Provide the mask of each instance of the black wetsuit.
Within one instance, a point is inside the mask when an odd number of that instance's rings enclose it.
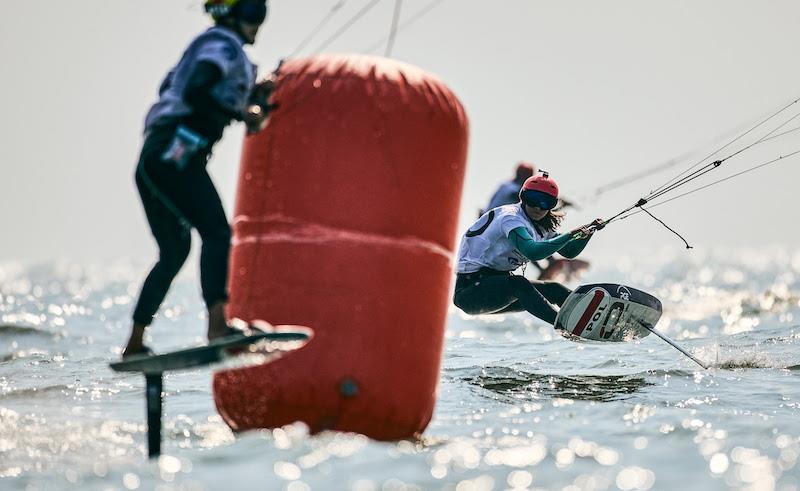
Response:
[[[204,301],[208,306],[227,299],[226,285],[231,233],[220,198],[205,168],[209,151],[198,152],[181,171],[170,162],[164,162],[161,157],[174,135],[175,127],[167,125],[154,128],[145,139],[135,177],[136,183],[150,228],[159,248],[159,258],[144,282],[133,316],[135,323],[149,325],[165,297],[172,282],[184,263],[190,251],[191,228],[195,228],[201,237],[202,245],[200,262],[201,284]]]
[[[571,290],[558,282],[540,281],[531,281],[522,276],[489,268],[484,268],[474,273],[457,273],[453,303],[467,314],[475,315],[526,311],[551,324],[555,323],[557,312],[551,304],[562,306]]]

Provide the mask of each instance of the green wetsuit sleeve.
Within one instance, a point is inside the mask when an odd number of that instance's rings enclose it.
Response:
[[[581,253],[588,243],[591,237],[589,236],[584,238],[571,240],[563,247],[558,251],[561,255],[567,258],[572,259],[576,257]]]
[[[541,241],[537,241],[533,239],[528,231],[523,227],[519,227],[512,230],[509,234],[509,239],[517,250],[530,260],[535,261],[547,258],[564,247],[570,240],[570,234],[562,234],[548,240]]]

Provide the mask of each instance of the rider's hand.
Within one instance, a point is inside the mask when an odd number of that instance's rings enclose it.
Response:
[[[606,224],[605,221],[600,218],[596,218],[594,221],[588,225],[594,228],[594,230],[600,230],[604,228]]]
[[[590,237],[594,232],[603,228],[606,224],[602,219],[598,218],[590,223],[575,229],[570,232],[573,239],[582,239]]]
[[[254,104],[249,106],[244,115],[243,120],[247,128],[247,134],[253,134],[262,130],[266,123],[268,113],[260,105]]]
[[[266,105],[270,96],[275,90],[275,79],[271,77],[258,81],[253,88],[251,99],[252,98],[254,102],[260,105]]]
[[[570,232],[572,239],[582,239],[587,238],[593,234],[594,229],[587,226],[582,226],[575,229]]]
[[[274,91],[275,85],[275,81],[274,77],[270,76],[270,77],[265,78],[256,82],[255,87],[256,90],[269,90],[270,92]]]

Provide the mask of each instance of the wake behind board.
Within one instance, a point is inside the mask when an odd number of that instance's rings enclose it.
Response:
[[[643,338],[650,334],[660,318],[662,311],[662,304],[657,298],[634,288],[616,284],[604,283],[583,285],[572,292],[561,307],[556,319],[555,328],[562,330],[567,337],[579,337],[588,340],[622,342]]]
[[[307,340],[311,334],[311,329],[299,326],[282,326],[281,328],[271,331],[251,330],[252,334],[243,336],[231,336],[212,341],[206,345],[184,349],[166,353],[151,355],[135,355],[117,362],[110,363],[110,367],[116,372],[141,372],[147,374],[199,367],[220,362],[229,357],[228,349],[246,347],[263,341],[278,342],[301,341]]]

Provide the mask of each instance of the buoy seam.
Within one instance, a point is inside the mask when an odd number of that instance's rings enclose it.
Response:
[[[451,260],[454,252],[434,242],[411,236],[399,237],[393,237],[372,233],[335,228],[317,224],[300,224],[295,220],[285,216],[277,216],[259,219],[243,216],[236,217],[234,221],[234,227],[243,223],[269,223],[285,225],[291,224],[297,227],[290,232],[269,232],[257,234],[252,234],[242,237],[237,235],[232,242],[234,246],[242,244],[276,242],[315,243],[323,243],[333,241],[368,243],[397,247],[427,250]]]

